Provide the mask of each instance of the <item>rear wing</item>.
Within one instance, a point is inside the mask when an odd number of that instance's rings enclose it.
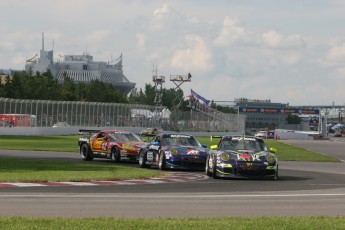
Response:
[[[95,134],[101,131],[101,130],[86,129],[79,129],[79,133],[80,135],[84,135],[91,136],[93,134]]]
[[[216,135],[212,135],[211,134],[210,139],[212,142],[213,138],[222,138],[224,136]]]
[[[141,134],[138,134],[141,140],[145,141],[146,142],[152,142],[152,140],[158,135],[156,134],[147,134],[143,133],[145,134],[139,133]]]

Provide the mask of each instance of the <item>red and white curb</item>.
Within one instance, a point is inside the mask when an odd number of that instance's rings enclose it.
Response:
[[[72,182],[47,182],[25,183],[0,182],[0,188],[3,187],[37,187],[58,186],[97,186],[102,185],[100,186],[115,185],[128,185],[151,184],[157,184],[177,182],[186,182],[193,181],[204,180],[208,178],[208,176],[200,174],[191,173],[177,172],[170,172],[169,175],[164,176],[155,178],[141,179],[118,180],[110,181],[94,181]]]

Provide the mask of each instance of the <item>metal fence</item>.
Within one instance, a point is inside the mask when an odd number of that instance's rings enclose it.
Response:
[[[171,113],[164,106],[158,109],[154,106],[134,104],[111,103],[91,102],[63,101],[37,100],[28,100],[5,98],[0,98],[0,126],[8,124],[15,126],[48,127],[66,127],[70,126],[87,127],[160,127],[167,130],[211,131],[227,131],[240,132],[244,130],[245,126],[245,116],[238,114],[225,114],[221,119],[217,119],[204,113],[193,110],[186,112]]]

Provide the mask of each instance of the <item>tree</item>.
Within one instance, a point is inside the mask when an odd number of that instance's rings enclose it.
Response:
[[[61,100],[66,101],[76,101],[77,97],[76,92],[76,84],[68,77],[66,73],[63,74],[64,78],[64,81],[62,85],[61,92]]]
[[[289,114],[287,120],[288,118],[288,124],[301,124],[301,118],[297,115],[295,115]]]

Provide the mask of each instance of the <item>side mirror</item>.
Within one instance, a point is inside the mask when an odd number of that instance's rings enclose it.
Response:
[[[212,145],[211,144],[210,149],[215,150],[219,149],[218,148],[218,145]]]
[[[278,152],[277,151],[276,149],[271,147],[270,149],[269,147],[269,152],[274,153]]]

